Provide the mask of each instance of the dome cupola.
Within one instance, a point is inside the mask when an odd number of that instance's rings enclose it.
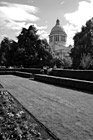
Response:
[[[66,34],[64,30],[60,25],[60,22],[58,18],[56,21],[56,24],[52,29],[50,33],[50,35],[60,34],[66,36]]]

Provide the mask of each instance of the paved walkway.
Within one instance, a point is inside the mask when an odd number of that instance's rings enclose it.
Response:
[[[63,140],[93,140],[93,95],[82,92],[64,88],[54,86],[27,79],[10,75],[0,75],[0,83],[12,94],[40,121],[46,126],[58,137]]]

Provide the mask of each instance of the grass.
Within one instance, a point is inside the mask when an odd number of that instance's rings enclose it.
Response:
[[[23,78],[11,75],[0,75],[0,83],[4,86],[4,90],[5,89],[11,93],[13,97],[14,97],[32,114],[53,133],[60,139],[63,140],[93,140],[93,94],[88,94],[84,92],[73,90],[55,86],[48,84],[43,83],[32,80],[26,79],[28,78]],[[44,135],[44,130],[43,133]]]

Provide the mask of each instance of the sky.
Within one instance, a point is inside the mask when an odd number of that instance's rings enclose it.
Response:
[[[52,28],[55,26],[57,18],[61,21],[60,22],[61,25],[64,29],[67,35],[67,46],[71,44],[72,46],[73,44],[73,37],[75,34],[75,33],[80,31],[83,24],[84,26],[86,22],[87,21],[93,17],[93,0],[0,0],[0,42],[4,37],[8,37],[10,39],[16,40],[16,38],[19,34],[24,26],[24,28],[28,28],[30,25],[34,25],[38,30],[38,34],[40,35],[40,38],[44,38],[48,39],[50,33]]]

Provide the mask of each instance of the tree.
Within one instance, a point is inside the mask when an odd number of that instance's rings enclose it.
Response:
[[[0,65],[3,65],[7,67],[12,66],[16,65],[15,64],[15,60],[14,59],[17,49],[17,43],[15,41],[8,39],[10,38],[5,37],[1,42],[0,53]]]
[[[72,60],[73,62],[72,67],[76,69],[80,68],[81,67],[80,65],[82,57],[83,54],[87,55],[88,54],[92,55],[90,56],[93,57],[93,18],[86,22],[86,25],[81,28],[81,32],[76,33],[73,39],[74,39],[74,48],[72,48],[71,53]]]
[[[53,64],[53,57],[50,46],[49,45],[46,39],[41,39],[43,40],[38,40],[37,43],[38,55],[39,61],[42,60],[41,62],[43,66],[52,66]]]
[[[52,59],[53,59],[52,55],[50,51],[50,48],[46,40],[45,39],[41,40],[38,35],[37,33],[37,29],[32,25],[27,29],[23,28],[21,32],[17,38],[18,38],[18,45],[19,47],[18,52],[20,55],[21,56],[17,57],[20,61],[21,64],[25,67],[31,67],[35,66],[33,67],[39,66],[37,67],[41,66],[40,67],[43,65],[49,65],[48,61],[49,63],[51,60]]]
[[[70,69],[72,66],[72,61],[71,57],[65,57],[63,60],[63,68],[66,69]]]
[[[83,54],[81,60],[80,65],[82,69],[93,69],[93,59],[90,54]]]
[[[40,39],[37,33],[37,30],[32,24],[28,29],[24,28],[22,28],[22,30],[20,34],[19,34],[17,38],[18,40],[16,43],[15,41],[8,39],[10,38],[4,38],[1,43],[0,52],[0,61],[1,65],[5,65],[6,67],[13,66],[22,67],[20,66],[27,67],[42,67],[47,65],[48,66],[52,65],[53,59],[52,53],[49,45],[46,39]]]

